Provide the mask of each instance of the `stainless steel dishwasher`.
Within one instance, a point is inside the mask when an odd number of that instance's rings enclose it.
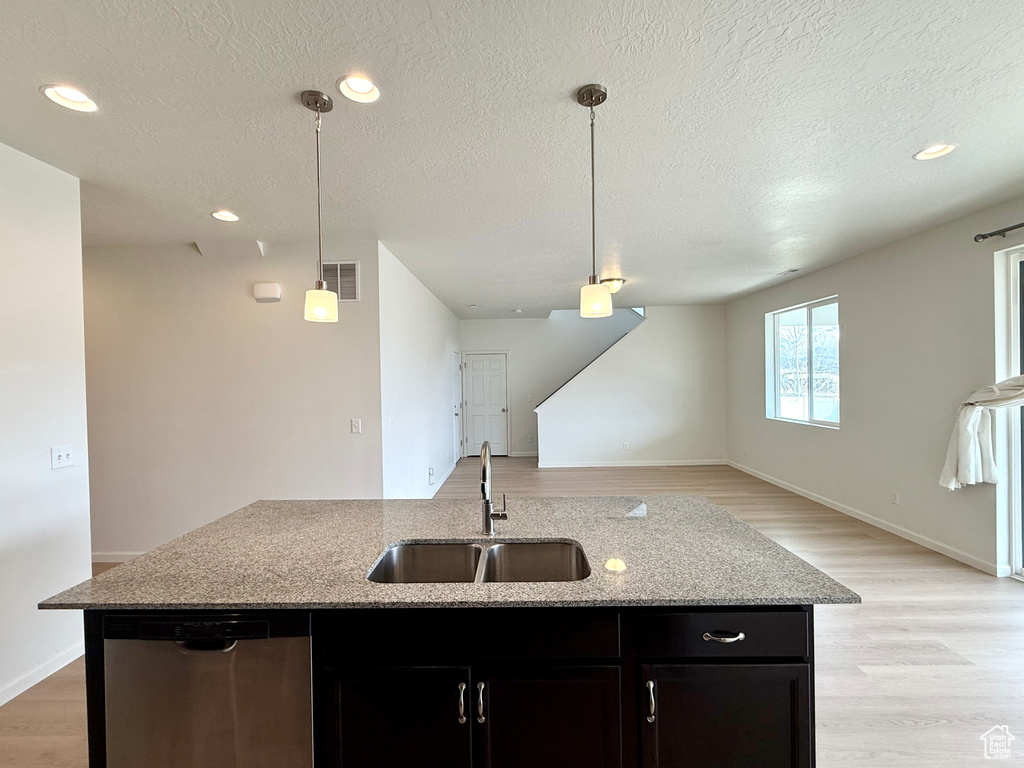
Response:
[[[107,768],[309,768],[312,764],[311,660],[308,614],[283,612],[279,615],[216,614],[188,616],[132,615],[103,617]]]

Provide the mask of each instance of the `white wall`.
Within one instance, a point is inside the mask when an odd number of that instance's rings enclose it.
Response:
[[[641,321],[634,312],[618,310],[609,318],[597,320],[581,318],[576,310],[554,311],[548,318],[465,320],[460,321],[460,338],[463,352],[508,352],[508,384],[510,456],[537,456],[537,419],[534,409],[541,402],[637,325]]]
[[[340,304],[338,324],[311,324],[302,318],[304,293],[315,281],[315,243],[268,244],[266,257],[208,259],[191,246],[96,248],[85,252],[86,354],[92,466],[93,540],[98,559],[115,559],[147,550],[260,498],[378,498],[382,496],[377,242],[327,243],[325,259],[360,260],[361,302]],[[281,282],[283,301],[258,305],[251,296],[253,282]],[[350,431],[352,418],[362,419],[362,435]]]
[[[698,463],[722,463],[726,460],[725,339],[725,309],[721,305],[646,307],[646,320],[538,408],[540,467],[658,465]]]
[[[379,244],[381,418],[384,498],[428,498],[434,495],[457,461],[455,446],[456,431],[453,404],[455,400],[454,354],[459,348],[459,322],[455,315],[413,276],[386,247]]]
[[[82,292],[82,267],[79,180],[0,144],[0,705],[82,653],[82,619],[78,613],[42,612],[36,609],[37,602],[90,577],[89,500]],[[50,469],[50,447],[66,445],[74,446],[74,466],[55,470]]]
[[[994,573],[1006,558],[996,552],[997,522],[994,486],[980,485],[949,493],[936,483],[958,405],[975,388],[993,382],[995,371],[993,252],[1022,241],[1022,235],[975,244],[972,235],[1012,224],[1024,218],[1024,198],[955,221],[727,305],[729,364],[729,450],[731,459],[741,467]],[[764,403],[764,313],[833,294],[839,295],[841,332],[841,428],[833,430],[766,419]],[[889,502],[892,489],[900,493],[900,505]]]

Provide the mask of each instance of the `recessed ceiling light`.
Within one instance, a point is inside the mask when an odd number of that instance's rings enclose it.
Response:
[[[239,216],[228,210],[220,210],[212,212],[212,215],[215,219],[226,222],[235,222],[239,220]]]
[[[374,83],[365,77],[355,75],[351,75],[339,79],[337,86],[340,92],[346,97],[351,100],[362,103],[369,103],[374,102],[380,98],[380,91]]]
[[[94,112],[98,109],[97,105],[82,92],[69,86],[51,85],[45,85],[40,89],[45,96],[58,105],[80,112]]]
[[[939,143],[928,147],[920,151],[913,156],[915,160],[928,160],[938,158],[950,153],[956,148],[956,144],[949,144]]]

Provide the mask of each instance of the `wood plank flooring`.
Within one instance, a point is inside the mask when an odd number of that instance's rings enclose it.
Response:
[[[1009,765],[1024,764],[1024,583],[1013,579],[997,579],[927,549],[726,466],[575,469],[536,469],[536,459],[494,459],[492,495],[529,496],[701,493],[860,594],[865,602],[858,606],[821,606],[816,608],[817,724],[818,768],[902,767],[953,768],[993,764],[984,758],[981,735],[994,725],[1007,725],[1017,739]],[[479,491],[479,459],[464,459],[439,491],[438,497],[476,496]]]
[[[824,606],[816,608],[818,768],[913,766],[947,768],[993,764],[984,758],[981,735],[994,725],[1006,725],[1017,738],[1008,765],[1024,765],[1024,582],[995,578],[726,466],[537,470],[535,459],[497,459],[493,463],[494,496],[587,495],[701,493],[861,594],[865,602],[859,606]],[[86,768],[84,673],[80,659],[0,709],[0,766],[23,768]],[[477,497],[479,490],[479,462],[472,458],[463,460],[439,491],[437,497]]]

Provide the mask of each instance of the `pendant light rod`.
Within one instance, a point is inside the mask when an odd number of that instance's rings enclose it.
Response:
[[[595,107],[603,103],[607,98],[607,90],[604,86],[597,84],[591,84],[581,87],[577,92],[577,103],[590,109],[590,150],[591,172],[591,202],[592,224],[592,271],[589,284],[598,284],[596,265],[596,181],[595,158]]]
[[[592,267],[591,284],[595,283],[597,274],[596,265],[596,184],[595,161],[595,112],[592,105],[590,108],[590,129],[591,181],[592,193],[591,197],[592,209]]]
[[[318,278],[316,282],[316,290],[322,290],[326,287],[323,277],[323,244],[322,221],[322,192],[321,169],[321,144],[320,139],[322,119],[322,114],[331,111],[333,107],[333,101],[329,95],[320,91],[308,90],[301,93],[300,99],[304,106],[315,112],[316,152],[317,186],[318,253]]]
[[[322,222],[322,196],[321,173],[321,144],[320,140],[322,117],[319,107],[317,107],[315,120],[316,140],[317,193],[318,229],[318,272],[317,289],[324,289],[325,285],[323,278],[323,245]]]

